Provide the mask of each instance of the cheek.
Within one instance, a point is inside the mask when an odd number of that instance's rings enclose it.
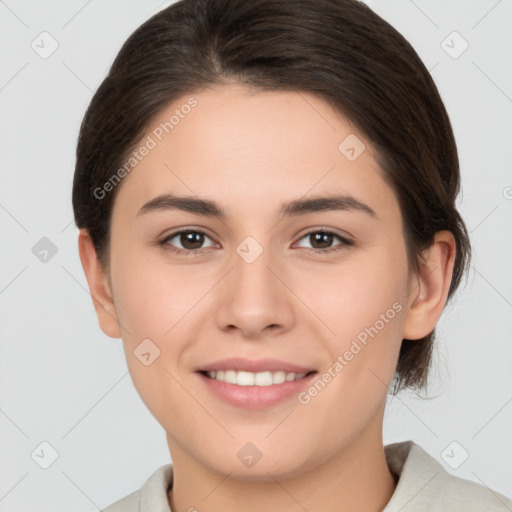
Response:
[[[194,305],[203,293],[204,284],[198,289],[179,272],[170,272],[168,267],[164,268],[148,264],[142,259],[132,258],[128,265],[119,264],[118,269],[116,292],[116,309],[120,321],[126,328],[122,337],[125,356],[133,383],[142,400],[158,421],[163,424],[178,424],[186,422],[186,411],[191,410],[190,398],[181,385],[182,377],[179,372],[181,361],[187,347],[186,341],[198,327],[194,317]],[[173,407],[167,406],[171,399]]]
[[[389,384],[394,374],[402,338],[402,327],[407,295],[407,265],[404,251],[389,247],[366,253],[354,253],[354,258],[331,271],[317,274],[314,279],[309,279],[304,288],[309,306],[318,318],[326,351],[331,356],[326,369],[336,376],[333,390],[343,388],[343,395],[348,399],[366,396],[370,397],[386,393],[385,385]]]
[[[140,342],[142,338],[154,339],[157,344],[166,345],[169,339],[176,339],[175,334],[184,324],[188,324],[194,313],[194,307],[198,300],[208,291],[208,283],[203,279],[197,277],[197,271],[192,266],[184,267],[170,266],[161,262],[150,261],[143,254],[139,257],[133,253],[129,256],[119,257],[116,264],[116,275],[112,277],[115,294],[116,309],[119,319],[128,332],[122,337],[131,344]]]
[[[377,248],[373,251],[355,252],[347,259],[332,265],[328,265],[314,272],[304,272],[304,277],[297,278],[297,286],[301,289],[300,293],[308,307],[325,326],[331,329],[321,331],[330,334],[327,339],[340,340],[355,336],[366,328],[378,322],[378,328],[382,331],[381,316],[385,316],[387,332],[390,323],[398,324],[401,317],[397,314],[405,307],[405,295],[407,287],[407,268],[405,258],[399,250]]]

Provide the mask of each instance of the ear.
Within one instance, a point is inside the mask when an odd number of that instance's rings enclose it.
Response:
[[[416,275],[410,280],[408,308],[403,326],[403,338],[412,340],[424,338],[433,331],[440,317],[445,306],[452,277],[456,251],[456,243],[453,235],[450,231],[444,230],[436,233],[432,245],[424,253],[420,275]]]
[[[90,292],[101,329],[108,336],[114,338],[120,338],[120,328],[108,278],[98,258],[97,253],[89,233],[86,229],[81,229],[79,234],[78,245],[81,262],[88,282]]]

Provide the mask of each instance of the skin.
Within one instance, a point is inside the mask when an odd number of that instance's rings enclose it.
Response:
[[[455,240],[449,231],[438,232],[418,276],[408,270],[400,209],[393,190],[385,183],[369,142],[344,118],[321,99],[308,93],[258,91],[232,82],[193,94],[199,104],[124,178],[113,206],[109,271],[101,267],[86,229],[79,233],[79,252],[102,331],[109,336],[122,339],[132,379],[145,404],[165,429],[174,469],[173,487],[168,499],[173,511],[184,512],[193,507],[201,512],[258,511],[382,511],[397,485],[385,461],[382,426],[386,397],[396,366],[402,338],[419,339],[432,332],[445,306],[455,258]],[[374,324],[397,301],[403,309],[305,406],[295,396],[261,411],[232,407],[213,395],[194,371],[200,365],[233,355],[255,359],[273,357],[325,372],[364,328]],[[336,193],[350,194],[374,209],[377,219],[360,211],[324,211],[280,219],[279,204],[303,197]],[[212,199],[229,213],[225,221],[175,209],[136,215],[144,204],[163,192]],[[206,231],[200,256],[177,255],[155,243],[183,227]],[[352,163],[337,148],[349,134],[356,134],[367,149]],[[264,252],[249,264],[235,250],[247,235],[257,240]],[[148,337],[162,353],[147,367],[132,352]],[[352,246],[342,246],[336,237],[324,247],[305,234],[323,228],[354,242]],[[263,454],[256,464],[248,469],[236,454],[249,441]],[[185,95],[160,113],[148,131],[169,118],[192,95]],[[178,236],[166,242],[181,250],[195,250]],[[321,247],[342,248],[324,255],[313,252]]]

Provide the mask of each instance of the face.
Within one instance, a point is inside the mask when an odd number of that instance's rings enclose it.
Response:
[[[241,478],[264,479],[269,475],[291,476],[321,464],[361,439],[380,439],[383,408],[397,362],[412,283],[408,271],[401,216],[395,193],[384,181],[369,144],[350,123],[319,98],[306,93],[257,91],[232,83],[181,97],[155,119],[141,143],[152,147],[123,180],[114,204],[111,227],[110,279],[117,318],[132,379],[144,402],[166,431],[172,456],[188,457],[211,470]],[[213,206],[180,208],[168,200],[152,201],[163,194],[212,202],[225,216],[214,215]],[[336,196],[346,199],[324,203],[310,200]],[[280,211],[295,201],[310,201],[301,207]],[[161,130],[178,109],[171,129]],[[256,372],[256,385],[247,386],[231,382],[250,383]],[[214,380],[200,371],[216,371]]]

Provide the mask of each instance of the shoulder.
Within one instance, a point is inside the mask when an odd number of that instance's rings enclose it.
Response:
[[[139,490],[133,492],[105,508],[100,512],[170,512],[167,496],[167,491],[172,484],[173,478],[172,464],[167,464],[160,467],[152,473]]]
[[[110,505],[106,508],[101,510],[101,512],[139,512],[140,498],[140,490],[137,490],[128,495],[121,499]]]
[[[465,512],[469,510],[473,512],[512,512],[512,501],[505,496],[481,484],[458,477],[449,473],[441,464],[418,445],[411,441],[406,441],[385,446],[387,461],[391,471],[399,477],[398,483],[394,494],[383,512],[394,512],[400,510],[404,512]]]

